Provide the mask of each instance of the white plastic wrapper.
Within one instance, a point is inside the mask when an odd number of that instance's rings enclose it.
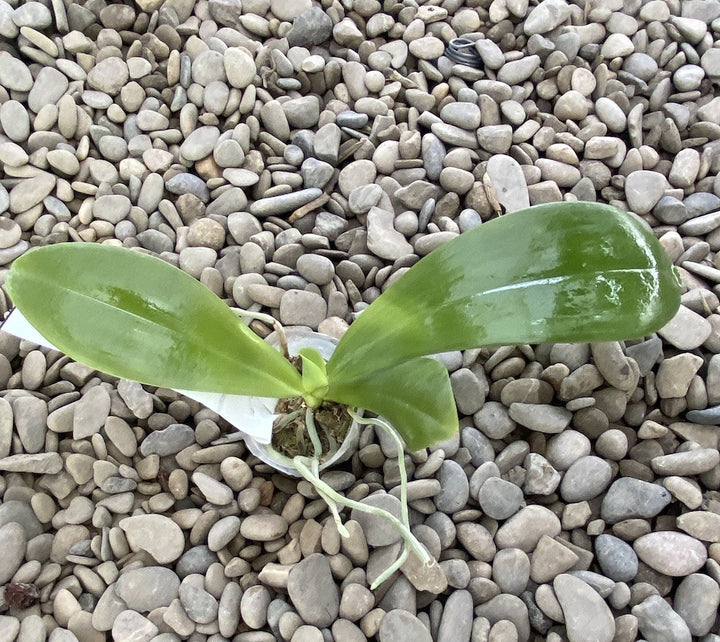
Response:
[[[225,419],[241,432],[248,435],[261,444],[269,444],[271,440],[273,423],[278,415],[274,414],[277,399],[184,390],[175,390],[180,393],[199,402]],[[4,331],[20,338],[50,349],[58,350],[38,332],[16,307],[9,314],[0,327]]]

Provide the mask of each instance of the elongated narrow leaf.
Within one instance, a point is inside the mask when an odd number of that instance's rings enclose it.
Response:
[[[629,339],[643,336],[661,327],[673,316],[679,305],[679,284],[671,264],[657,240],[637,219],[612,207],[593,203],[565,203],[539,206],[509,214],[462,234],[422,259],[385,292],[358,318],[341,340],[327,367],[330,380],[344,384],[417,356],[479,346],[542,342],[573,342]]]
[[[338,402],[367,409],[387,419],[403,438],[408,448],[412,451],[427,447],[456,433],[458,429],[458,417],[447,369],[439,362],[428,358],[418,358],[348,383],[331,381],[327,397]]]
[[[127,249],[88,244],[60,244],[31,250],[14,262],[6,282],[7,289],[16,306],[45,338],[74,359],[106,373],[152,385],[188,390],[276,397],[302,395],[301,376],[279,353],[250,331],[222,301],[192,277],[157,258]]]
[[[324,399],[328,386],[328,382],[326,370],[326,362],[318,351],[309,347],[300,350],[299,354],[302,358],[302,381],[306,402],[309,396],[313,403],[313,407]]]

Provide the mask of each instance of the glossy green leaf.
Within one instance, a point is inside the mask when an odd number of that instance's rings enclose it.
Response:
[[[411,451],[423,448],[450,437],[458,431],[458,421],[457,412],[447,370],[440,362],[427,358],[418,358],[350,382],[331,379],[327,397],[332,400],[352,406],[365,408],[387,419],[402,437]]]
[[[14,261],[6,282],[7,289],[15,305],[45,338],[74,359],[106,373],[152,385],[188,390],[276,397],[302,395],[301,375],[282,355],[257,336],[215,295],[189,275],[157,258],[128,249],[89,244],[73,243],[33,249]]]
[[[680,293],[678,278],[658,241],[638,219],[611,206],[592,203],[565,203],[538,206],[509,214],[464,233],[423,258],[366,309],[342,338],[327,366],[330,380],[340,387],[417,356],[479,346],[545,342],[578,342],[629,339],[643,336],[663,326],[678,310]]]

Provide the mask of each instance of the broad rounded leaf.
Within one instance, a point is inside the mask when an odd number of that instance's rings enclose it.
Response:
[[[300,375],[281,354],[259,338],[215,295],[189,275],[159,259],[133,250],[90,244],[72,243],[33,249],[14,261],[6,282],[6,287],[15,305],[47,340],[74,359],[103,372],[147,384],[178,389],[271,397],[283,397],[303,394]]]
[[[458,431],[458,417],[447,369],[440,362],[427,358],[418,358],[348,383],[330,380],[330,388],[327,395],[329,399],[352,406],[365,408],[387,419],[402,437],[411,451],[418,450],[450,437]]]
[[[438,248],[416,264],[363,312],[342,338],[327,367],[330,380],[346,383],[415,357],[445,351],[481,346],[547,342],[579,342],[629,339],[644,336],[666,324],[679,307],[680,290],[676,273],[658,241],[638,219],[611,206],[592,203],[565,203],[536,206],[500,217],[465,233]]]

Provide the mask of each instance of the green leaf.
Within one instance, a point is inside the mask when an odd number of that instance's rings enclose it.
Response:
[[[613,207],[591,203],[564,203],[537,206],[500,217],[465,233],[438,248],[415,265],[363,312],[342,338],[327,366],[330,380],[341,386],[415,357],[445,351],[482,346],[545,342],[579,342],[629,339],[644,336],[666,324],[679,307],[680,289],[676,273],[658,241],[638,219]]]
[[[274,397],[302,395],[301,376],[282,355],[255,335],[220,299],[189,275],[157,258],[128,249],[89,244],[60,244],[31,250],[14,261],[6,282],[7,289],[16,306],[44,337],[75,360],[106,373],[152,385],[188,390]]]
[[[318,351],[312,348],[307,347],[300,350],[299,354],[302,358],[302,381],[304,389],[304,394],[307,404],[312,407],[317,407],[325,397],[328,389],[328,381],[325,361]]]
[[[365,408],[387,419],[400,434],[411,451],[419,450],[454,435],[458,430],[457,412],[447,370],[440,362],[427,358],[417,358],[363,378],[348,382],[331,380],[327,398],[347,405]]]

